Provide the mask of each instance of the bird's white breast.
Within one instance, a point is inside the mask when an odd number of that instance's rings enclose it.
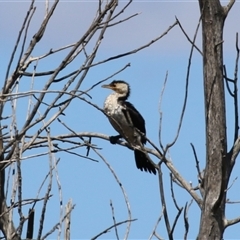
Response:
[[[126,117],[122,111],[126,108],[118,102],[118,95],[115,93],[111,93],[106,99],[104,105],[104,110],[105,112],[108,116],[110,122],[116,131],[128,141],[134,144],[136,141],[139,142],[139,139],[136,140],[136,134],[138,137],[139,133],[138,135],[135,130],[133,125],[127,121]]]
[[[106,99],[104,103],[104,110],[106,114],[107,112],[107,115],[114,117],[116,115],[117,115],[121,114],[123,107],[118,103],[117,96],[116,97],[114,93],[110,95],[106,98]]]

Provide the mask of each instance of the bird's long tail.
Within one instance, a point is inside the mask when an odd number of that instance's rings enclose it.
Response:
[[[150,173],[156,174],[156,169],[155,167],[151,162],[146,154],[142,151],[135,149],[134,152],[136,164],[137,168],[141,170],[142,172],[143,170],[147,172],[148,171]]]

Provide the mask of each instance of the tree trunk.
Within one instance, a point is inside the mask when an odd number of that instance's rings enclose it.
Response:
[[[226,189],[228,183],[230,172],[229,162],[227,155],[226,117],[225,110],[224,82],[223,75],[223,29],[226,13],[218,0],[199,0],[200,9],[202,16],[203,62],[204,87],[205,107],[206,139],[206,165],[204,179],[204,185],[205,195],[204,195],[198,240],[211,239],[222,239],[224,230],[225,203],[226,197],[225,189]]]

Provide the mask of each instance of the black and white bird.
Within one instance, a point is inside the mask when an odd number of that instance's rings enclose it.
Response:
[[[143,171],[147,171],[151,173],[156,174],[156,169],[145,150],[143,146],[146,142],[145,135],[146,135],[145,122],[142,116],[130,102],[126,101],[130,94],[130,88],[129,84],[123,81],[118,80],[112,82],[108,85],[103,85],[102,88],[108,88],[115,91],[107,97],[104,104],[104,110],[107,115],[110,122],[113,127],[120,135],[110,137],[110,141],[112,144],[116,144],[119,138],[124,138],[134,150],[135,159],[137,168]]]

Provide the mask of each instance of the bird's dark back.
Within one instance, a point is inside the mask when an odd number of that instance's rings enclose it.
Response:
[[[124,106],[125,105],[127,110],[128,110],[133,126],[137,128],[139,130],[145,135],[146,135],[145,122],[144,118],[142,116],[137,110],[131,103],[127,101],[123,101],[121,104]],[[142,139],[142,143],[146,143],[146,140],[143,136]]]

